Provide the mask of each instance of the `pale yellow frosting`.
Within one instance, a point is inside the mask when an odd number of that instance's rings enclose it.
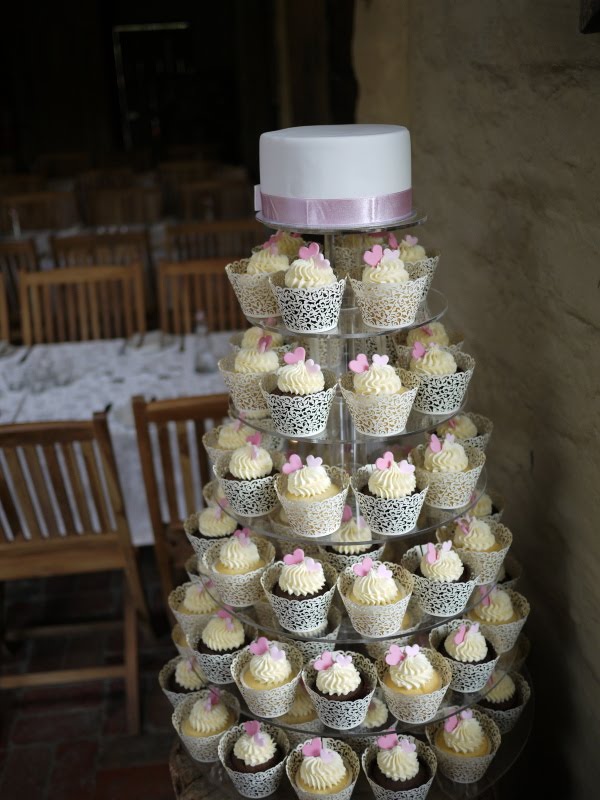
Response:
[[[278,582],[281,589],[288,594],[294,597],[303,597],[317,593],[325,586],[325,577],[322,565],[318,562],[314,562],[317,567],[316,569],[310,570],[304,561],[299,563],[289,565],[283,564]]]
[[[488,653],[488,648],[487,643],[483,635],[478,631],[473,631],[467,624],[467,630],[463,641],[459,645],[454,641],[457,631],[455,630],[448,634],[444,642],[445,649],[451,657],[460,662],[465,663],[470,663],[483,661]]]
[[[307,259],[299,259],[295,260],[285,274],[285,284],[287,288],[302,289],[316,288],[336,283],[336,278],[331,266],[318,266],[312,258]]]
[[[207,708],[206,700],[202,699],[193,704],[189,717],[189,722],[192,728],[197,732],[205,736],[215,734],[221,731],[226,727],[230,717],[230,710],[221,701]]]
[[[438,553],[438,558],[435,562],[431,563],[427,560],[427,554],[423,555],[420,562],[420,569],[423,576],[432,581],[437,582],[450,582],[457,581],[462,576],[464,569],[464,565],[455,550],[443,550],[439,544],[435,546]]]
[[[492,624],[501,624],[512,620],[515,612],[510,596],[506,591],[497,588],[490,591],[485,600],[490,602],[486,605],[484,601],[479,603],[475,609],[476,615],[483,621]]]
[[[319,369],[314,372],[308,370],[304,361],[299,361],[293,364],[280,367],[277,373],[278,377],[277,386],[282,392],[287,392],[296,395],[304,395],[313,394],[324,390],[325,384],[323,372]]]
[[[393,577],[382,577],[377,574],[377,566],[373,566],[365,576],[357,576],[354,581],[350,595],[350,599],[355,602],[362,605],[389,605],[397,602],[405,596],[405,591]]]
[[[459,718],[458,724],[453,731],[443,730],[443,740],[447,747],[455,752],[466,754],[479,750],[483,746],[485,739],[485,734],[478,720],[474,717],[467,719]]]
[[[436,429],[439,436],[444,436],[448,433],[452,434],[458,439],[467,439],[475,437],[478,433],[477,428],[470,418],[464,414],[459,414],[451,420],[443,423]]]
[[[279,366],[279,360],[276,352],[272,349],[268,349],[261,353],[257,348],[241,348],[235,356],[234,367],[235,372],[242,373],[255,374],[273,372],[277,370]]]
[[[353,380],[353,386],[356,393],[362,395],[368,396],[389,395],[399,393],[403,387],[399,376],[396,370],[390,365],[383,365],[371,364],[368,370],[354,375]]]
[[[247,275],[270,274],[287,270],[289,266],[289,258],[284,254],[272,252],[270,248],[264,248],[253,253],[248,262],[247,271]]]
[[[176,683],[185,689],[192,690],[198,690],[206,687],[207,681],[200,668],[194,659],[182,659],[177,664],[174,677]]]
[[[416,481],[414,472],[405,472],[401,471],[398,463],[394,462],[391,467],[381,470],[376,468],[371,474],[368,481],[368,487],[372,494],[379,497],[387,499],[400,498],[410,495],[416,489]]]
[[[419,770],[419,764],[416,750],[413,752],[405,752],[400,746],[396,746],[388,750],[379,750],[376,758],[378,767],[385,776],[394,781],[402,781],[409,780],[415,777]]]
[[[475,518],[469,518],[466,522],[468,531],[468,535],[464,533],[461,527],[457,524],[454,528],[453,541],[455,546],[469,550],[479,552],[487,552],[493,549],[496,543],[496,539],[489,525],[483,520]]]
[[[260,745],[255,736],[251,736],[246,733],[242,734],[235,744],[233,749],[233,753],[235,757],[241,760],[248,766],[257,766],[266,762],[274,757],[276,750],[276,744],[272,737],[265,731],[261,729],[260,734]]]
[[[217,601],[211,596],[211,592],[207,591],[202,583],[192,583],[186,589],[182,606],[182,610],[188,613],[206,614],[214,611],[219,607]]]
[[[247,425],[240,425],[236,423],[230,423],[222,426],[219,432],[217,440],[217,445],[220,449],[229,450],[234,450],[239,447],[243,446],[246,442],[247,437],[252,435],[256,432]]]
[[[214,615],[209,621],[201,633],[201,641],[211,650],[219,652],[242,647],[245,640],[245,633],[242,623],[235,617],[226,620]]]
[[[263,448],[248,444],[233,451],[230,458],[229,465],[229,470],[234,477],[245,480],[251,480],[265,477],[270,474],[273,468],[273,461],[268,451]]]
[[[282,684],[290,678],[292,673],[292,668],[286,654],[280,659],[274,659],[268,649],[266,652],[259,655],[253,655],[248,666],[249,671],[253,678],[260,684]]]
[[[326,695],[346,695],[356,690],[359,686],[361,682],[361,675],[352,663],[342,666],[334,662],[332,666],[325,670],[317,671],[316,686],[319,691]]]
[[[267,331],[262,328],[257,326],[253,326],[245,331],[242,338],[241,345],[242,348],[255,348],[258,346],[259,340],[265,336],[270,335],[272,340],[271,343],[271,347],[280,347],[283,343],[283,338],[279,333]]]
[[[424,653],[421,651],[414,655],[407,655],[399,664],[390,666],[389,670],[391,681],[399,687],[406,689],[417,689],[429,683],[434,676],[434,669]]]
[[[495,684],[492,689],[487,692],[484,699],[492,703],[502,703],[506,702],[512,698],[516,691],[516,686],[514,681],[509,674],[505,674],[500,679],[496,670],[491,677]]]
[[[462,445],[457,442],[451,442],[446,438],[443,443],[440,452],[433,452],[429,444],[424,451],[424,469],[429,471],[438,473],[461,472],[467,470],[469,466],[468,457]]]
[[[370,729],[380,727],[386,723],[388,718],[388,709],[385,703],[376,696],[373,696],[369,705],[366,716],[362,723],[363,726]]]
[[[303,238],[299,236],[292,236],[288,231],[279,231],[275,236],[277,246],[280,253],[284,254],[290,258],[296,258],[300,247],[304,246],[305,242]]]
[[[356,519],[352,518],[348,521],[343,523],[335,535],[336,540],[345,543],[333,546],[332,551],[345,555],[355,555],[365,552],[371,547],[372,535],[371,530],[363,519],[359,526]],[[356,545],[351,543],[355,541],[367,542],[367,544]]]
[[[237,522],[227,514],[218,506],[212,506],[202,511],[198,517],[198,528],[201,534],[210,538],[218,538],[232,534],[237,529]]]
[[[325,492],[331,487],[332,483],[324,467],[322,466],[305,466],[289,475],[287,483],[288,492],[292,495],[302,498],[312,497],[317,496]]]
[[[481,517],[490,516],[493,512],[493,507],[492,502],[490,497],[487,493],[483,493],[475,505],[471,510],[471,512],[474,516]]]
[[[313,704],[302,682],[299,682],[296,691],[293,704],[285,716],[291,719],[305,719],[310,717],[314,718],[316,714]]]
[[[347,775],[346,767],[341,756],[337,752],[332,750],[330,759],[326,762],[318,756],[305,756],[300,765],[298,771],[298,777],[304,784],[314,791],[321,793],[325,792],[328,788],[333,787],[343,782]]]
[[[436,344],[442,347],[447,347],[450,343],[449,337],[443,324],[439,322],[432,322],[425,326],[416,328],[410,330],[407,336],[407,346],[412,347],[417,341],[427,347],[431,344]]]
[[[410,362],[410,370],[418,375],[435,376],[454,374],[457,369],[457,365],[453,355],[450,351],[434,346],[430,346],[426,351],[424,355],[420,358],[412,358]]]
[[[409,275],[404,266],[403,261],[399,258],[391,258],[389,259],[383,258],[378,265],[374,267],[368,266],[363,270],[362,277],[363,282],[373,284],[399,284],[406,283],[409,279]]]
[[[400,256],[406,263],[413,263],[427,258],[425,249],[419,244],[409,244],[404,238],[399,244]]]
[[[262,560],[256,543],[251,538],[246,544],[242,544],[237,537],[232,537],[221,544],[219,555],[219,559],[222,565],[227,568],[234,571],[242,571],[249,572],[258,568]]]

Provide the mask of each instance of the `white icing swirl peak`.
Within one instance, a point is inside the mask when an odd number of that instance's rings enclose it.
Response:
[[[211,506],[200,513],[198,517],[198,530],[203,536],[211,538],[218,538],[230,535],[237,529],[237,523],[232,517],[225,513],[220,506]]]
[[[311,359],[305,360],[306,350],[302,347],[298,347],[293,351],[284,355],[285,366],[279,368],[277,386],[280,391],[296,395],[307,395],[323,391],[325,384],[324,375],[319,366]]]
[[[226,651],[242,647],[245,639],[245,633],[242,623],[236,618],[224,610],[220,610],[217,615],[211,618],[202,631],[201,636],[201,641],[211,650],[218,652]]]
[[[436,344],[442,347],[447,347],[450,343],[449,337],[443,324],[439,322],[431,322],[426,325],[410,330],[406,339],[408,347],[412,347],[417,341],[427,347],[431,344]]]
[[[229,470],[234,477],[244,480],[251,480],[265,477],[270,474],[273,469],[273,462],[269,452],[260,446],[261,435],[257,433],[250,437],[247,444],[233,451],[230,457],[229,464]]]
[[[383,499],[398,499],[409,495],[416,489],[415,467],[406,460],[396,463],[392,451],[387,451],[384,455],[376,460],[375,466],[368,480],[368,487],[372,494]]]
[[[426,655],[418,645],[402,647],[391,645],[386,655],[385,659],[389,666],[390,677],[394,684],[404,689],[417,689],[429,683],[434,675],[434,669]]]
[[[483,661],[487,655],[488,651],[487,643],[484,637],[479,630],[479,625],[476,623],[462,623],[459,628],[450,632],[444,641],[444,646],[449,655],[457,661],[464,663],[473,663]]]
[[[440,582],[451,582],[458,581],[462,575],[464,570],[464,566],[459,556],[452,548],[452,543],[448,541],[435,545],[431,543],[426,544],[426,552],[422,557],[420,563],[420,569],[423,576],[431,581]]]
[[[347,504],[343,510],[342,523],[336,534],[337,541],[344,543],[332,547],[332,551],[345,555],[356,555],[367,551],[371,547],[372,535],[371,529],[363,518],[354,519],[352,515],[352,509]],[[351,544],[356,541],[365,542],[365,544]]]
[[[471,710],[465,710],[459,715],[448,718],[444,724],[443,739],[447,747],[455,752],[465,754],[471,753],[479,750],[482,746],[485,740],[485,734],[479,722],[472,714]]]
[[[253,253],[248,262],[246,271],[248,275],[272,274],[281,271],[286,271],[289,266],[289,258],[284,254],[280,253],[276,243],[265,243],[261,249]]]
[[[472,514],[477,517],[483,517],[490,516],[493,512],[493,507],[492,502],[490,497],[487,493],[483,493],[476,504],[471,510]]]
[[[276,744],[270,734],[261,730],[260,725],[257,721],[243,723],[244,732],[236,742],[233,749],[233,753],[235,757],[241,760],[248,766],[254,767],[267,762],[273,758],[276,752]]]
[[[402,389],[401,380],[396,370],[388,364],[389,356],[374,354],[369,367],[367,356],[360,353],[356,358],[349,363],[349,369],[354,373],[353,382],[353,388],[358,395],[370,396],[389,395],[399,393]]]
[[[503,675],[499,675],[495,670],[489,681],[493,686],[485,695],[485,700],[494,704],[504,703],[510,700],[514,695],[516,691],[516,686],[512,677],[507,673]]]
[[[360,563],[353,565],[352,570],[356,576],[350,594],[350,599],[362,605],[387,605],[395,603],[404,597],[405,593],[393,576],[393,572],[384,563],[374,562],[366,556]]]
[[[455,546],[468,550],[480,552],[487,552],[493,549],[496,543],[496,538],[487,522],[478,519],[474,517],[467,516],[458,520],[454,528],[453,541]]]
[[[322,565],[319,561],[304,556],[304,551],[298,548],[291,554],[284,556],[283,563],[278,581],[280,589],[293,597],[304,597],[318,593],[325,585],[326,581]]]
[[[514,609],[510,595],[505,591],[498,588],[494,588],[484,597],[476,607],[475,612],[478,617],[483,621],[492,624],[501,624],[511,621],[514,616]]]
[[[363,726],[369,729],[375,728],[379,728],[387,723],[388,715],[388,709],[385,703],[376,696],[373,696],[370,703],[364,720],[363,721]]]
[[[274,643],[269,643],[265,637],[261,637],[249,646],[252,657],[249,662],[248,669],[253,678],[260,684],[268,684],[281,685],[289,679],[292,673],[292,668],[285,652]]]
[[[462,445],[457,442],[452,434],[446,434],[443,444],[437,436],[433,434],[424,452],[423,465],[426,470],[437,473],[460,472],[467,470],[469,466],[469,462],[468,457]]]
[[[287,487],[290,494],[302,498],[318,496],[329,490],[332,484],[320,457],[308,456],[304,467],[299,456],[292,454],[282,469],[283,473],[288,475]]]
[[[184,611],[189,613],[206,614],[213,612],[219,607],[218,601],[211,595],[215,593],[212,582],[208,582],[207,587],[202,583],[192,583],[186,589],[182,605]]]
[[[346,695],[356,690],[361,684],[361,675],[352,662],[352,655],[339,652],[335,653],[324,651],[313,663],[317,673],[316,686],[319,691],[326,695]]]
[[[430,345],[427,349],[418,342],[416,342],[413,348],[410,364],[410,370],[418,375],[429,376],[437,376],[453,374],[457,371],[457,364],[451,352],[435,345]]]
[[[415,777],[420,769],[415,744],[404,738],[399,737],[395,734],[389,734],[378,738],[378,750],[376,758],[377,764],[383,774],[393,781],[402,781],[409,780]]]
[[[453,434],[457,438],[463,440],[475,437],[478,433],[477,428],[469,416],[465,414],[460,414],[443,423],[437,428],[437,434],[443,436],[449,433]]]
[[[285,276],[285,284],[287,288],[302,289],[317,288],[335,283],[336,278],[328,260],[324,258],[317,243],[312,242],[308,245],[299,249],[299,258],[292,263]]]
[[[422,260],[426,258],[426,252],[422,245],[418,244],[418,238],[411,235],[406,235],[400,242],[399,246],[401,258],[408,263],[413,263]]]
[[[267,336],[271,336],[271,347],[280,347],[283,343],[283,338],[280,333],[273,332],[269,332],[258,326],[253,326],[245,331],[242,338],[241,343],[241,348],[256,348],[261,338]]]
[[[249,426],[242,424],[239,419],[234,422],[225,424],[220,429],[217,439],[217,445],[220,449],[229,450],[234,450],[239,447],[243,446],[246,442],[248,436],[250,436],[255,432]]]
[[[276,352],[272,348],[272,340],[269,334],[259,340],[258,346],[251,348],[241,348],[236,355],[234,362],[234,368],[235,372],[252,374],[273,372],[277,370],[279,366],[279,360]]]
[[[381,245],[375,244],[371,250],[367,250],[364,254],[363,259],[368,266],[363,270],[362,279],[365,283],[382,284],[395,284],[406,283],[409,279],[409,275],[400,256],[399,250],[392,250],[388,248],[383,249]]]
[[[324,793],[329,789],[339,785],[347,776],[347,769],[341,756],[337,751],[328,749],[322,746],[321,738],[316,738],[304,744],[302,748],[303,757],[298,770],[298,779],[313,792]]]
[[[193,658],[188,659],[181,659],[177,664],[174,676],[175,682],[180,686],[188,690],[198,690],[206,687],[207,681],[199,666]]]
[[[227,727],[231,718],[231,713],[229,709],[220,699],[220,694],[219,690],[212,688],[207,692],[206,696],[195,702],[190,712],[189,721],[193,729],[202,735],[206,736],[213,735],[223,730]]]
[[[258,540],[250,538],[250,533],[248,529],[243,529],[242,531],[238,531],[229,539],[223,542],[220,549],[219,556],[219,560],[223,566],[234,571],[243,570],[249,572],[257,568],[261,565],[262,561],[256,542]]]

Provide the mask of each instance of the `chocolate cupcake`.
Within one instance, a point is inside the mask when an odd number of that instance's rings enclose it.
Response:
[[[497,658],[497,654],[492,644],[482,634],[477,623],[469,625],[465,623],[458,629],[451,632],[440,644],[437,649],[446,659],[463,663],[478,664],[485,664]]]
[[[477,702],[480,707],[496,711],[507,711],[518,707],[523,702],[516,685],[511,675],[507,673],[503,674],[496,670],[489,679],[484,690],[486,693],[484,697]]]
[[[250,721],[241,724],[244,732],[236,742],[228,758],[228,766],[237,772],[248,774],[254,774],[268,770],[280,762],[285,756],[281,749],[269,734],[261,730],[261,724],[256,721]]]
[[[234,617],[225,609],[221,609],[208,622],[202,631],[195,647],[198,661],[203,671],[212,682],[220,684],[233,682],[230,670],[234,656],[249,643],[250,639],[240,621]]]
[[[181,659],[177,664],[175,669],[168,678],[166,688],[173,693],[182,694],[186,694],[194,692],[204,688],[207,684],[207,680],[200,667],[194,658]]]
[[[431,771],[427,763],[418,755],[415,743],[404,737],[399,737],[394,733],[377,738],[377,753],[370,766],[369,778],[383,788],[395,792],[413,790],[426,784],[432,777]]]
[[[376,687],[377,677],[374,665],[367,659],[359,654],[348,651],[325,651],[305,669],[303,676],[308,693],[314,704],[321,722],[331,727],[343,730],[353,728],[363,723]]]

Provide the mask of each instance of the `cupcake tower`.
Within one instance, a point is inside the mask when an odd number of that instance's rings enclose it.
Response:
[[[239,795],[262,798],[289,784],[300,800],[322,795],[349,799],[361,774],[377,799],[424,798],[439,774],[445,785],[480,781],[529,700],[530,686],[519,670],[526,649],[521,632],[529,612],[528,600],[515,589],[521,567],[508,555],[514,536],[501,521],[503,501],[485,488],[485,460],[493,423],[481,415],[462,411],[475,360],[462,350],[463,338],[439,321],[446,303],[430,286],[440,253],[426,250],[415,236],[385,232],[326,236],[321,244],[309,236],[278,231],[246,259],[230,264],[226,270],[252,328],[232,339],[232,353],[219,364],[232,396],[232,419],[204,436],[215,478],[203,491],[208,506],[185,521],[185,533],[194,551],[188,583],[174,591],[170,605],[179,625],[172,635],[180,654],[161,671],[160,684],[174,707],[173,724],[191,756],[199,761],[219,761]]]

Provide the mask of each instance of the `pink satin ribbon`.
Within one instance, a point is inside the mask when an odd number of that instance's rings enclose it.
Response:
[[[308,199],[288,198],[264,194],[260,190],[260,186],[255,186],[255,210],[261,212],[263,219],[284,225],[320,228],[370,226],[382,224],[409,216],[412,212],[412,189],[390,194],[356,199]]]

